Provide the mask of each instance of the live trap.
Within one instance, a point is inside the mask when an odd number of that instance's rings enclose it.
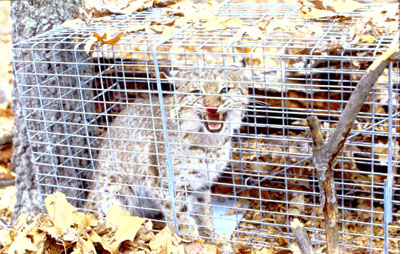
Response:
[[[89,193],[98,191],[89,187],[95,180],[93,175],[106,169],[96,167],[101,140],[108,140],[107,132],[112,122],[123,109],[135,102],[139,103],[153,95],[160,99],[175,95],[175,87],[166,75],[180,71],[199,73],[207,69],[222,70],[225,74],[242,64],[243,75],[239,83],[246,83],[248,88],[248,103],[241,127],[230,136],[231,146],[226,168],[218,180],[207,182],[212,194],[212,213],[215,230],[226,236],[232,245],[256,248],[272,246],[276,249],[290,249],[294,243],[290,223],[293,218],[299,218],[305,226],[318,254],[326,243],[317,179],[312,163],[312,142],[306,121],[307,116],[316,115],[321,121],[326,139],[331,135],[354,88],[370,64],[384,51],[398,31],[382,27],[380,22],[389,25],[396,24],[398,5],[363,5],[338,17],[316,21],[303,19],[298,5],[240,4],[225,2],[201,20],[182,20],[189,17],[175,9],[150,9],[128,16],[116,16],[78,28],[59,27],[14,46],[15,72],[26,125],[41,194],[45,196],[56,191],[62,191],[74,205],[81,206]],[[377,82],[357,118],[345,146],[337,159],[335,168],[336,186],[340,215],[341,245],[358,253],[399,253],[400,189],[399,147],[400,143],[400,62],[393,60]],[[95,42],[92,37],[96,32],[101,37],[105,31],[109,37],[120,36],[116,44]],[[382,11],[384,20],[376,20],[378,26],[374,26],[371,12]],[[159,162],[143,162],[154,163],[154,167],[162,167]],[[159,100],[157,107],[165,107]],[[178,221],[164,221],[170,225]]]

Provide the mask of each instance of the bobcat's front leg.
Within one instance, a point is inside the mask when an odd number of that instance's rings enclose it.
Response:
[[[200,235],[209,238],[213,237],[213,233],[212,230],[213,228],[211,212],[211,201],[210,192],[206,191],[205,193],[196,193],[189,195],[187,200],[190,207],[189,212],[190,216],[194,218],[198,228]]]
[[[189,205],[186,199],[186,193],[182,190],[177,190],[176,196],[174,200],[175,204],[174,208],[175,208],[176,215],[175,219],[173,213],[172,204],[170,201],[169,194],[168,190],[164,190],[164,198],[161,198],[162,202],[161,206],[163,207],[164,211],[165,218],[166,218],[170,228],[175,232],[175,225],[174,223],[176,218],[178,229],[178,234],[183,238],[187,240],[192,240],[199,237],[199,233],[197,228],[196,223],[193,218],[189,214]]]
[[[191,205],[190,214],[196,221],[198,228],[198,230],[201,236],[206,237],[206,241],[219,247],[223,253],[233,253],[231,246],[227,239],[217,233],[213,229],[212,217],[211,204],[211,195],[209,191],[204,191],[206,192],[192,194],[189,199]]]

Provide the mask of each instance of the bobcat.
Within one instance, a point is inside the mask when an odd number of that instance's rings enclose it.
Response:
[[[212,237],[212,226],[210,206],[210,183],[217,179],[230,159],[231,137],[235,129],[239,128],[248,102],[247,95],[248,91],[247,86],[242,80],[242,70],[207,70],[200,72],[181,72],[175,79],[176,92],[164,100],[164,105],[174,184],[175,197],[171,197],[172,185],[169,193],[166,148],[158,98],[151,97],[147,105],[136,103],[131,104],[116,117],[105,134],[96,165],[95,179],[83,208],[94,210],[106,210],[113,202],[129,208],[132,215],[150,218],[164,218],[169,222],[173,222],[172,199],[174,201],[179,234],[185,238],[203,236]]]

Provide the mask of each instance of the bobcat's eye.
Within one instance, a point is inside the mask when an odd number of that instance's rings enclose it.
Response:
[[[201,94],[203,92],[201,90],[197,89],[193,90],[191,90],[191,93],[197,94]]]
[[[228,93],[229,92],[231,88],[227,87],[223,87],[220,91],[221,94],[226,93]]]

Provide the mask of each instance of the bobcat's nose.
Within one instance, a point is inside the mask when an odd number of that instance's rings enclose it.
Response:
[[[217,114],[218,108],[220,105],[219,103],[215,103],[213,104],[209,104],[205,105],[204,110],[206,113],[211,114]]]

